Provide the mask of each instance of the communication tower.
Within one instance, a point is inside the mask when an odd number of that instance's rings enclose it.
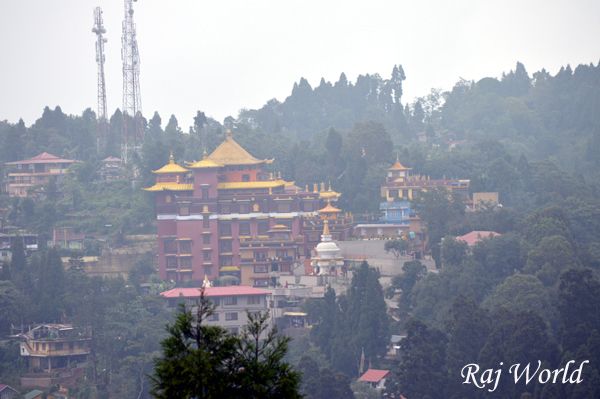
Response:
[[[136,35],[136,27],[133,18],[134,11],[132,2],[137,0],[124,0],[124,6],[125,13],[122,25],[122,50],[121,54],[122,58],[123,74],[123,112],[133,118],[133,126],[129,126],[126,118],[123,125],[124,129],[122,141],[122,158],[127,164],[131,152],[137,152],[141,146],[144,128],[142,122],[142,112],[139,77],[140,71],[140,63],[138,47]]]

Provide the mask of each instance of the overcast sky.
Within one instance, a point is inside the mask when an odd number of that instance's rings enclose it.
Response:
[[[221,121],[228,115],[236,116],[240,108],[258,108],[273,97],[283,101],[290,93],[294,82],[305,76],[314,87],[322,77],[335,82],[343,70],[353,82],[359,74],[376,73],[388,78],[394,64],[402,64],[406,73],[404,103],[429,92],[432,87],[450,89],[459,78],[476,80],[512,69],[517,61],[523,62],[530,73],[543,68],[555,74],[562,64],[597,63],[600,59],[600,0],[410,1],[242,0],[228,1],[168,0],[140,0],[134,4],[141,61],[141,87],[143,112],[148,118],[157,109],[165,124],[171,113],[176,115],[182,128],[187,130],[197,109]],[[108,41],[106,45],[106,74],[109,115],[122,104],[120,43],[123,0],[0,0],[0,118],[14,122],[21,117],[29,124],[39,117],[44,106],[61,106],[64,112],[78,114],[88,107],[96,109],[96,68],[92,28],[94,6],[103,7]]]

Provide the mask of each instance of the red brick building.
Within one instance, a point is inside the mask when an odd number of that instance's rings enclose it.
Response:
[[[167,165],[155,171],[156,183],[145,190],[155,194],[158,235],[158,257],[159,273],[162,278],[177,281],[202,281],[205,275],[211,280],[228,275],[253,286],[277,285],[277,276],[281,273],[292,274],[293,262],[299,262],[310,254],[313,244],[304,233],[305,225],[323,226],[318,211],[325,206],[326,201],[338,196],[331,188],[309,191],[264,171],[263,167],[273,160],[255,158],[239,145],[228,131],[225,139],[211,154],[196,162],[188,163],[185,167],[176,163],[172,156]]]

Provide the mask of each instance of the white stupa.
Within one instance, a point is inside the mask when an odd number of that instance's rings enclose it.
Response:
[[[315,248],[316,256],[311,259],[311,265],[318,275],[337,275],[344,263],[344,259],[341,255],[341,251],[337,244],[332,239],[332,237],[329,231],[328,220],[324,220],[323,234],[321,236],[321,241]]]

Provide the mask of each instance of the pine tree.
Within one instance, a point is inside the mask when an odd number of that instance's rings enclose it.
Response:
[[[283,361],[290,338],[278,336],[275,329],[268,330],[268,314],[248,314],[248,324],[244,327],[240,336],[228,334],[222,327],[205,325],[205,320],[214,313],[214,306],[202,294],[193,313],[182,305],[174,323],[167,327],[168,335],[161,343],[163,356],[155,361],[152,395],[156,398],[205,399],[222,398],[300,398],[299,389],[300,375]]]

